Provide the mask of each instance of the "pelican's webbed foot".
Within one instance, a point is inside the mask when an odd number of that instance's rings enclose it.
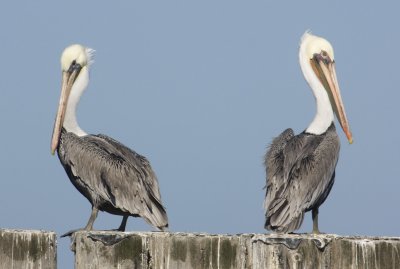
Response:
[[[83,231],[90,231],[85,228],[79,228],[81,229],[77,229],[71,230],[67,232],[60,236],[61,238],[66,237],[70,237],[71,242],[70,247],[71,251],[74,252],[75,252],[76,246],[76,232]]]
[[[81,228],[69,231],[61,236],[62,237],[72,236],[75,232],[82,231],[91,231],[93,228],[93,224],[97,216],[98,212],[98,211],[97,207],[94,207],[93,205],[91,215],[87,224],[85,227],[86,228]]]
[[[73,235],[75,232],[82,231],[86,231],[86,229],[84,228],[81,228],[77,229],[71,230],[67,232],[60,236],[61,238],[65,237],[69,237]]]

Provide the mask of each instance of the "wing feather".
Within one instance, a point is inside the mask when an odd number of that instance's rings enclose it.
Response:
[[[274,139],[267,153],[265,162],[267,173],[267,189],[264,207],[266,216],[265,228],[281,232],[291,232],[299,228],[303,220],[305,212],[310,210],[315,207],[319,207],[325,200],[333,184],[335,167],[337,162],[339,150],[339,141],[333,123],[326,133],[322,135],[315,135],[303,133],[296,136],[288,136],[288,130],[284,131],[281,135]]]
[[[168,226],[168,221],[165,209],[162,205],[158,182],[156,176],[147,159],[115,140],[105,135],[88,135],[83,137],[79,137],[74,134],[65,132],[63,135],[60,159],[66,169],[69,165],[72,175],[71,182],[88,198],[91,203],[103,210],[118,214],[139,215],[152,225],[161,229]]]

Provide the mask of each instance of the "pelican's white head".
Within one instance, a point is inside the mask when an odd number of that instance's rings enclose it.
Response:
[[[334,51],[332,45],[325,39],[321,37],[313,35],[308,31],[306,31],[301,38],[300,47],[300,51],[305,54],[308,58],[308,59],[312,59],[314,56],[314,54],[322,53],[329,57],[333,62],[334,60]]]
[[[318,134],[324,133],[329,127],[333,121],[335,113],[340,124],[350,143],[352,143],[352,135],[350,130],[341,96],[336,74],[335,67],[334,53],[332,45],[324,38],[313,35],[308,31],[303,34],[301,39],[299,53],[299,58],[302,71],[305,78],[313,91],[317,105],[317,112],[315,118],[307,129],[307,132]]]
[[[51,149],[53,155],[58,146],[62,127],[64,127],[68,132],[72,132],[79,136],[87,135],[79,126],[76,119],[76,107],[84,90],[86,89],[89,82],[89,67],[92,62],[94,50],[85,47],[81,45],[76,44],[68,47],[63,51],[61,58],[62,80],[62,85],[61,94],[58,111],[56,117],[52,138]]]
[[[93,58],[94,50],[89,48],[87,48],[79,44],[74,44],[64,49],[64,50],[61,57],[61,68],[63,72],[67,72],[73,63],[74,64],[79,64],[81,67],[88,66],[93,63]]]

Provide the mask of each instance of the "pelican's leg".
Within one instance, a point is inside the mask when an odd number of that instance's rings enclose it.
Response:
[[[313,227],[313,229],[312,233],[315,234],[320,234],[320,232],[318,226],[318,217],[319,209],[317,208],[313,209],[312,210]]]
[[[116,230],[119,231],[124,232],[126,228],[127,221],[129,216],[123,216],[123,219],[118,229]]]
[[[83,230],[89,231],[93,229],[93,224],[96,218],[97,218],[98,210],[96,207],[92,207],[92,211],[88,222],[84,229],[82,228],[69,231],[61,236],[62,237],[70,236],[74,233],[78,231],[85,231]]]
[[[96,207],[92,207],[92,210],[91,215],[87,224],[84,229],[88,231],[92,230],[93,228],[93,224],[95,220],[97,217],[98,213],[98,209]]]

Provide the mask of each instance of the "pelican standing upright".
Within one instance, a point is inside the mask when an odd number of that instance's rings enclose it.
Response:
[[[78,191],[88,199],[92,206],[92,211],[88,222],[84,229],[91,231],[99,210],[124,217],[118,230],[124,232],[128,216],[141,217],[154,227],[163,230],[168,227],[167,215],[162,203],[157,179],[147,159],[115,140],[105,135],[90,135],[83,131],[79,126],[76,119],[76,108],[80,98],[89,83],[89,67],[92,61],[93,50],[80,45],[71,45],[65,49],[61,57],[62,77],[62,90],[52,138],[51,149],[52,155],[57,150],[60,161],[71,181]],[[69,235],[78,230],[72,230],[63,236]]]
[[[315,117],[305,131],[295,136],[293,130],[289,128],[274,139],[266,154],[265,161],[267,176],[266,196],[264,204],[266,217],[265,228],[280,233],[292,232],[300,228],[305,212],[312,210],[313,226],[313,233],[319,233],[318,222],[318,209],[327,197],[333,185],[335,176],[335,168],[338,160],[340,143],[334,124],[334,113],[338,118],[339,122],[348,139],[349,143],[352,143],[352,137],[341,97],[336,75],[333,49],[330,43],[324,39],[306,32],[302,37],[299,52],[300,65],[304,76],[312,90],[316,100],[317,109]]]

